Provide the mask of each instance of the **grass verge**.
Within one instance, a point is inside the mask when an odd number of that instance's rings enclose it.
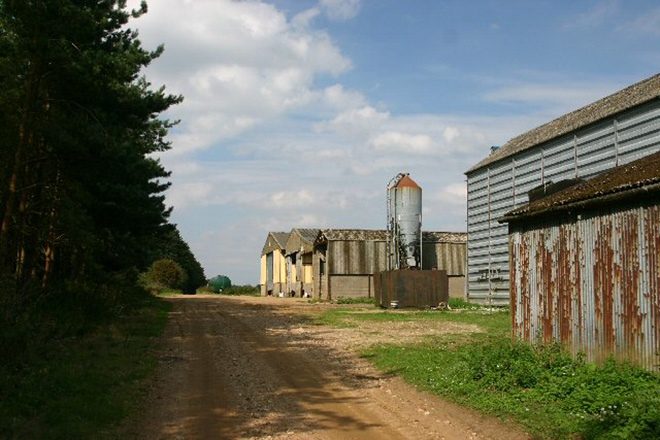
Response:
[[[364,297],[338,297],[334,302],[337,304],[370,304],[375,305],[375,300],[374,298]]]
[[[485,312],[477,310],[462,310],[447,312],[386,311],[373,313],[363,310],[340,309],[328,311],[318,319],[320,323],[343,327],[355,326],[359,321],[381,321],[442,320],[480,325],[485,332],[468,335],[448,335],[427,339],[423,343],[411,345],[381,345],[369,348],[362,354],[382,370],[400,376],[421,388],[489,414],[516,421],[537,439],[571,438],[600,439],[660,438],[660,376],[630,365],[609,361],[600,366],[587,363],[581,357],[573,358],[557,345],[536,347],[510,341],[510,314],[506,311]]]
[[[152,373],[156,365],[156,358],[152,351],[156,338],[161,334],[167,320],[167,313],[171,306],[162,300],[150,296],[145,298],[129,313],[102,325],[86,335],[52,341],[39,358],[21,369],[0,367],[0,438],[32,438],[55,439],[88,438],[110,438],[115,427],[135,406],[144,392],[144,379]]]

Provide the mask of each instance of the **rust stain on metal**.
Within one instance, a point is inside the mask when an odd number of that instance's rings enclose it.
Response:
[[[521,267],[522,300],[523,314],[523,337],[527,340],[531,339],[532,335],[531,328],[531,298],[529,274],[529,250],[527,244],[527,239],[525,235],[520,238],[521,244],[521,248],[519,252],[522,258],[524,266]]]
[[[559,228],[559,240],[556,249],[556,253],[558,260],[557,280],[559,285],[559,301],[560,339],[565,346],[571,341],[572,335],[571,319],[572,311],[572,299],[574,294],[575,282],[572,272],[573,267],[570,256],[572,250],[570,245],[571,237],[570,230],[563,225]]]
[[[610,211],[597,215],[593,213],[584,218],[550,219],[542,223],[514,225],[510,232],[510,274],[512,293],[511,303],[513,335],[524,340],[542,342],[559,341],[573,352],[584,351],[591,360],[600,361],[612,355],[638,363],[652,370],[659,370],[660,363],[660,206],[647,205]]]
[[[639,233],[638,228],[637,216],[631,214],[627,214],[622,217],[622,230],[619,236],[622,237],[620,246],[621,248],[622,271],[623,277],[621,281],[623,283],[622,294],[623,311],[624,315],[623,323],[624,323],[623,333],[625,341],[627,347],[634,348],[635,340],[640,334],[642,324],[639,312],[638,298],[639,290],[639,265],[637,239]]]

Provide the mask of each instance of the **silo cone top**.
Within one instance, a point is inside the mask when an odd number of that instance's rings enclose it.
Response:
[[[418,184],[411,178],[410,179],[409,175],[405,175],[397,184],[395,187],[398,188],[407,187],[416,188],[420,188]]]

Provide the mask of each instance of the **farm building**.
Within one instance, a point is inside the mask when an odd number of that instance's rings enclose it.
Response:
[[[507,214],[502,221],[509,223],[511,291],[511,302],[514,334],[525,341],[560,341],[574,352],[583,351],[591,361],[599,361],[610,355],[637,362],[652,370],[660,367],[660,152],[607,171],[594,178],[540,198]],[[536,192],[552,193],[552,184]]]
[[[262,250],[261,259],[261,274],[260,278],[261,292],[262,296],[277,294],[284,292],[287,286],[285,251],[286,245],[289,235],[287,232],[269,232]]]
[[[387,230],[337,229],[324,229],[319,232],[314,244],[313,269],[314,297],[325,299],[344,297],[374,297],[373,274],[387,269]],[[449,232],[423,232],[422,265],[424,269],[445,269],[449,277],[450,296],[463,298],[465,294],[466,250],[466,234]]]
[[[660,150],[660,75],[656,75],[514,138],[500,148],[493,147],[491,154],[467,171],[468,265],[468,299],[476,302],[506,304],[509,300],[509,259],[507,226],[498,223],[498,219],[513,209],[528,203],[528,191],[534,187],[572,178],[587,179],[607,170]]]
[[[314,241],[320,229],[315,229],[293,228],[289,234],[285,250],[287,278],[287,293],[292,296],[303,296],[306,294],[311,296],[313,288],[312,275],[312,257]]]

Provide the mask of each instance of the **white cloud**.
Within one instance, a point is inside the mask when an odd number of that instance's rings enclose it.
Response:
[[[320,0],[320,5],[330,19],[339,20],[347,20],[353,18],[358,14],[360,7],[360,0]]]
[[[524,103],[557,108],[561,111],[567,111],[581,107],[607,95],[617,88],[611,84],[597,83],[563,82],[559,84],[555,81],[551,83],[523,83],[497,88],[485,94],[484,99],[491,102]]]
[[[644,34],[657,36],[660,35],[660,8],[656,8],[641,15],[632,20],[624,23],[616,29],[622,31],[623,31],[629,34]]]
[[[589,9],[577,15],[566,22],[564,27],[569,28],[592,28],[604,24],[607,20],[616,16],[619,11],[619,0],[601,0]]]
[[[188,207],[203,203],[208,199],[215,187],[211,183],[195,181],[196,182],[179,183],[173,186],[167,191],[166,198],[168,205],[174,206],[178,209],[184,209]]]
[[[165,43],[166,51],[148,70],[147,74],[154,84],[166,83],[169,91],[185,95],[184,103],[170,110],[169,116],[183,120],[172,140],[176,140],[174,153],[184,154],[207,148],[221,141],[235,137],[264,122],[310,105],[340,106],[361,100],[358,93],[344,90],[339,85],[329,89],[316,89],[314,83],[318,75],[338,75],[350,68],[352,64],[325,32],[300,26],[301,17],[291,20],[273,6],[259,1],[203,0],[161,0],[150,3],[149,13],[130,25],[139,27],[141,39],[146,47],[155,47],[161,43]],[[323,5],[326,12],[349,11],[354,2]]]
[[[428,154],[433,152],[434,146],[434,141],[430,136],[423,134],[410,134],[391,131],[379,134],[369,142],[376,152],[395,152],[417,154]]]

